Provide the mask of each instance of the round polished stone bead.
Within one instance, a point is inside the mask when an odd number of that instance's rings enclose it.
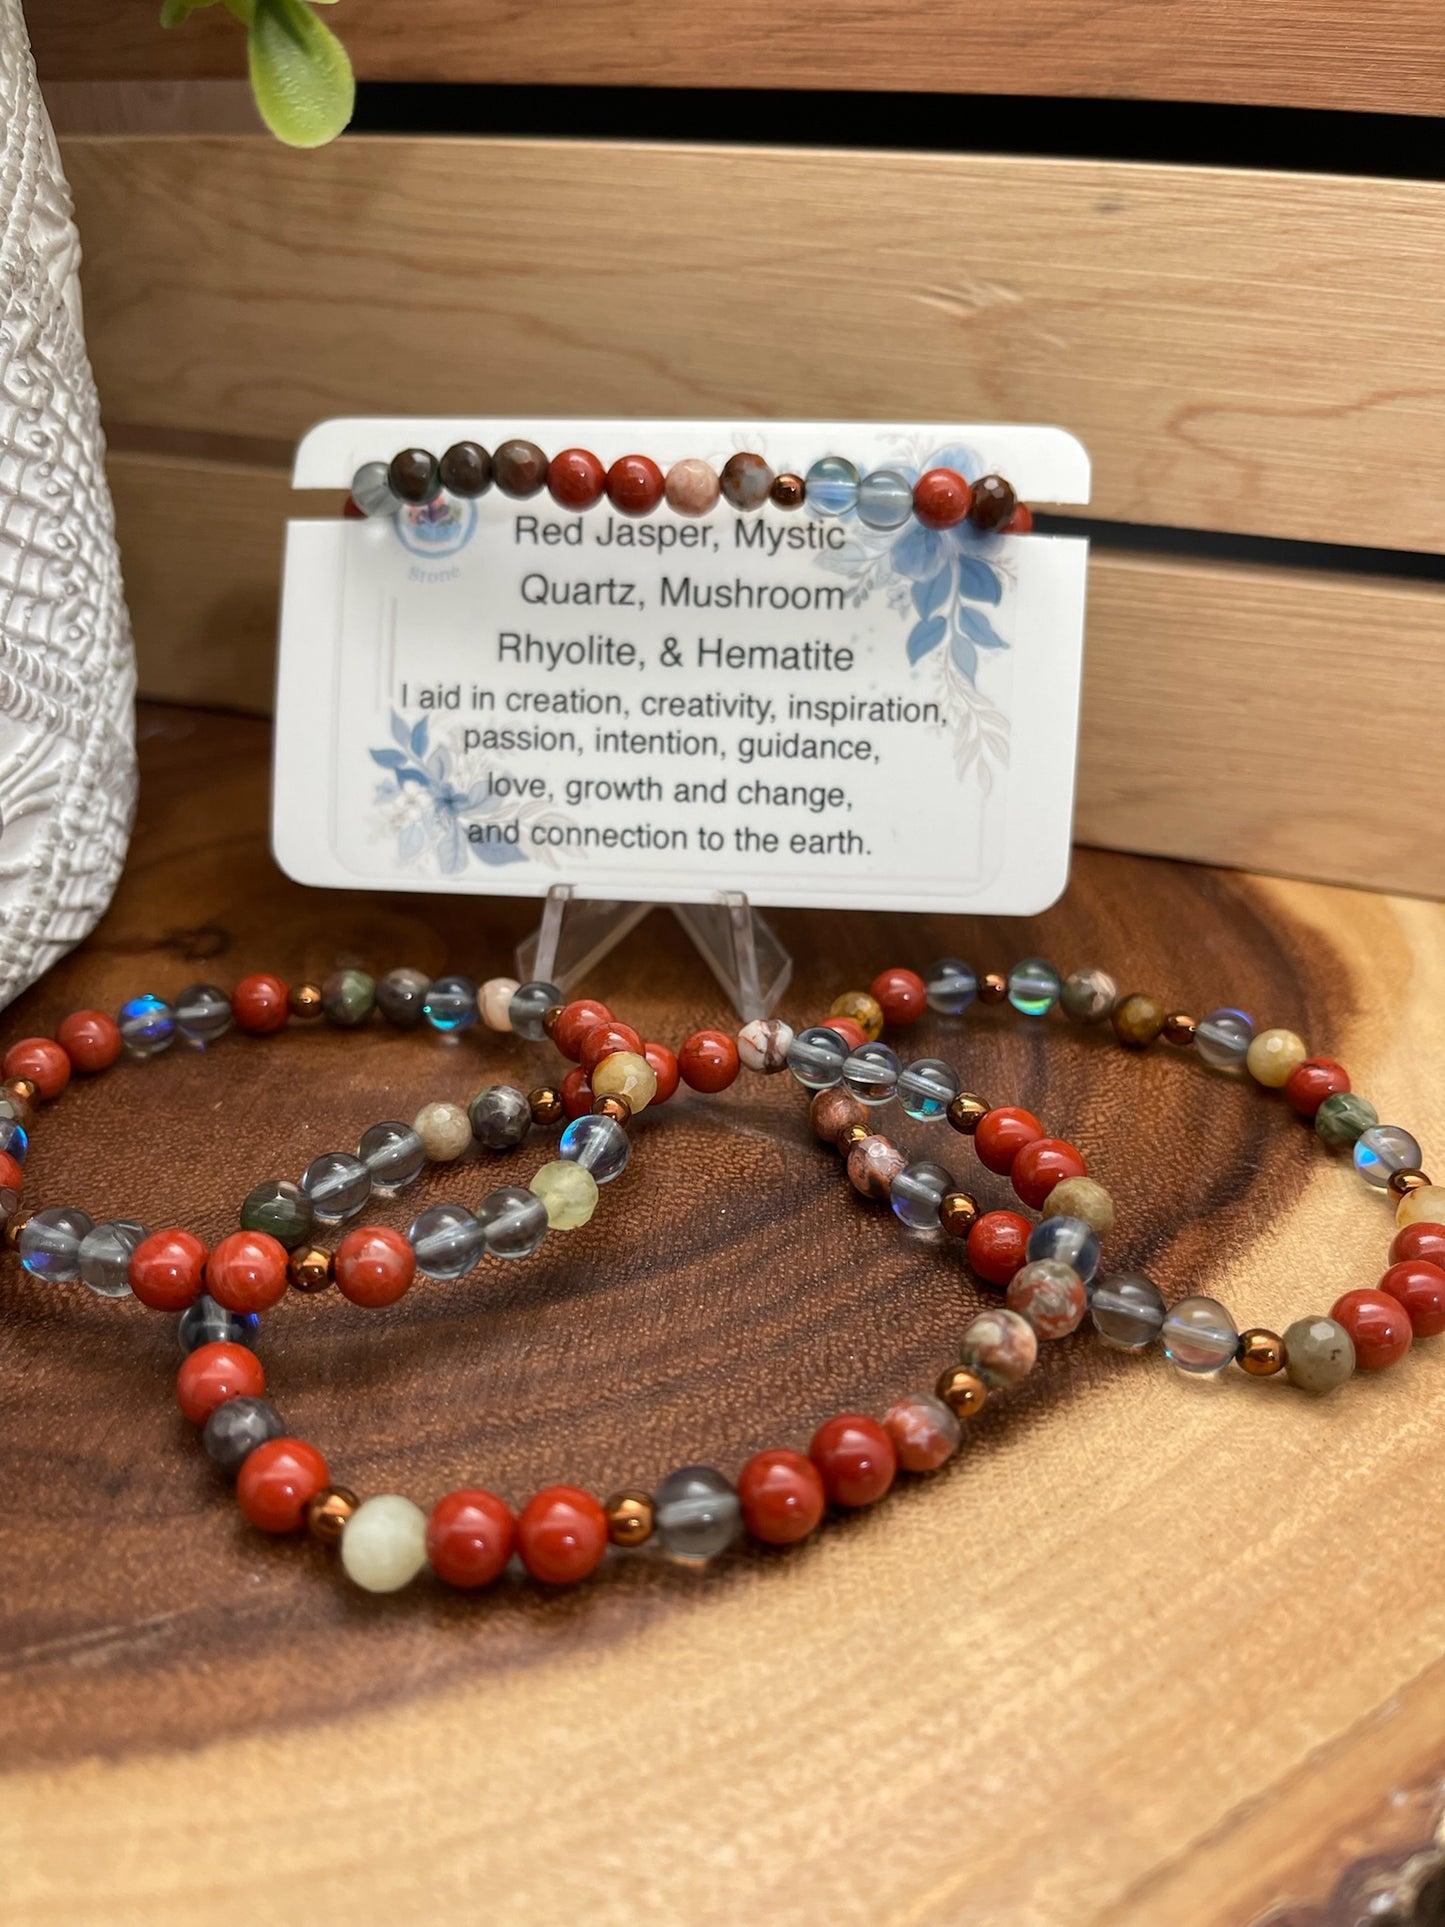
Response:
[[[1078,1274],[1086,1287],[1092,1282],[1097,1272],[1100,1255],[1099,1238],[1090,1224],[1081,1219],[1067,1215],[1053,1215],[1045,1218],[1031,1230],[1026,1249],[1027,1260],[1053,1260],[1068,1266]]]
[[[563,1057],[576,1061],[580,1060],[584,1043],[594,1029],[613,1021],[613,1014],[609,1006],[593,997],[572,1000],[562,1005],[552,1023],[551,1040]]]
[[[333,1258],[334,1279],[340,1293],[351,1302],[371,1309],[396,1303],[412,1285],[416,1269],[414,1251],[400,1232],[383,1225],[360,1225],[349,1232],[340,1240]]]
[[[829,1009],[829,1019],[843,1017],[852,1020],[862,1032],[864,1041],[874,1041],[880,1037],[886,1020],[881,1003],[868,992],[850,991],[835,998]]]
[[[921,1160],[905,1166],[891,1181],[889,1197],[894,1216],[911,1229],[928,1230],[937,1229],[940,1222],[940,1208],[943,1197],[955,1187],[955,1179],[944,1167],[933,1161]]]
[[[678,1558],[707,1559],[718,1555],[736,1540],[742,1529],[742,1511],[738,1493],[722,1473],[708,1466],[690,1465],[675,1470],[662,1481],[654,1495],[655,1536],[667,1552]]]
[[[556,1231],[579,1228],[590,1220],[596,1208],[598,1197],[598,1184],[592,1173],[574,1160],[557,1159],[542,1166],[532,1178],[531,1189],[543,1202],[549,1226]]]
[[[274,1533],[298,1532],[305,1524],[309,1501],[330,1484],[329,1468],[323,1455],[308,1442],[285,1435],[258,1447],[246,1459],[237,1476],[237,1502],[245,1518],[259,1529]]]
[[[874,1134],[863,1137],[846,1148],[845,1166],[850,1183],[864,1197],[880,1200],[890,1197],[892,1184],[905,1167],[907,1161],[902,1152],[886,1137]]]
[[[561,1158],[578,1163],[589,1172],[599,1185],[611,1181],[625,1169],[631,1151],[626,1130],[611,1117],[587,1113],[574,1119],[562,1133],[559,1148]]]
[[[976,1154],[987,1169],[1003,1176],[1009,1173],[1019,1152],[1028,1144],[1043,1139],[1042,1125],[1034,1114],[1019,1106],[994,1106],[978,1122],[973,1133]]]
[[[700,516],[708,513],[716,506],[720,491],[719,477],[710,464],[700,458],[685,458],[672,466],[667,473],[665,485],[665,499],[675,513],[690,516]]]
[[[474,1141],[468,1112],[459,1105],[448,1102],[434,1102],[423,1107],[414,1121],[414,1128],[421,1139],[426,1157],[434,1162],[448,1162],[457,1159],[470,1149]]]
[[[84,1211],[72,1207],[51,1207],[35,1212],[20,1231],[18,1245],[21,1263],[26,1271],[53,1282],[74,1280],[79,1274],[81,1244],[92,1229],[92,1220]]]
[[[856,508],[861,478],[857,467],[845,457],[829,455],[814,462],[804,475],[808,503],[818,512],[830,516],[846,516]]]
[[[775,477],[772,469],[762,456],[754,453],[740,452],[730,457],[723,467],[719,479],[722,496],[732,508],[748,513],[759,508],[768,500]]]
[[[537,1250],[546,1237],[549,1221],[544,1200],[531,1190],[521,1186],[511,1185],[497,1188],[484,1196],[477,1207],[477,1220],[482,1229],[485,1247],[489,1254],[506,1259],[523,1258]]]
[[[1062,1139],[1039,1138],[1022,1147],[1011,1164],[1009,1174],[1013,1187],[1024,1204],[1040,1210],[1055,1185],[1068,1178],[1087,1175],[1086,1162],[1076,1146]]]
[[[1292,1323],[1283,1334],[1287,1374],[1292,1382],[1306,1392],[1325,1394],[1351,1378],[1356,1364],[1354,1344],[1348,1331],[1332,1317],[1305,1317]]]
[[[532,981],[520,986],[509,1001],[508,1011],[513,1031],[527,1041],[540,1042],[545,1036],[544,1016],[547,1010],[564,1002],[564,993],[553,983]]]
[[[206,1259],[205,1281],[208,1292],[229,1309],[242,1312],[267,1310],[285,1294],[289,1281],[288,1256],[284,1247],[268,1233],[239,1230],[220,1240]]]
[[[973,483],[973,497],[969,513],[971,522],[983,533],[993,533],[1003,529],[1012,520],[1018,505],[1016,491],[1004,478],[995,474],[986,474]]]
[[[624,1050],[610,1052],[597,1063],[590,1079],[595,1098],[619,1097],[625,1100],[632,1115],[642,1111],[654,1098],[657,1088],[657,1078],[646,1058],[639,1052]]]
[[[484,1025],[491,1030],[504,1033],[512,1031],[509,1010],[511,998],[519,987],[518,980],[508,977],[497,977],[485,981],[478,989],[478,1008]]]
[[[1242,1010],[1226,1007],[1213,1010],[1200,1019],[1196,1027],[1195,1048],[1201,1059],[1210,1066],[1226,1069],[1237,1069],[1245,1063],[1254,1032],[1253,1020]]]
[[[1031,1371],[1037,1359],[1037,1337],[1031,1325],[1019,1314],[1006,1307],[984,1312],[972,1320],[963,1335],[960,1362],[978,1374],[991,1391],[1019,1381]]]
[[[450,1585],[473,1589],[490,1583],[500,1576],[511,1558],[515,1537],[515,1522],[509,1507],[495,1494],[483,1488],[460,1488],[445,1495],[432,1509],[427,1526],[427,1555],[436,1575]]]
[[[239,1223],[244,1230],[268,1233],[287,1249],[292,1250],[311,1239],[315,1216],[311,1200],[301,1187],[287,1180],[264,1181],[250,1192],[240,1208]]]
[[[591,451],[575,447],[562,450],[550,460],[547,472],[547,486],[554,500],[562,509],[579,513],[591,508],[602,499],[606,485],[606,472],[599,458]]]
[[[1075,1021],[1085,1024],[1099,1022],[1108,1017],[1118,999],[1117,983],[1110,974],[1096,967],[1086,967],[1071,972],[1061,986],[1059,1000],[1066,1014]]]
[[[968,1229],[966,1248],[970,1267],[982,1281],[999,1288],[1005,1288],[1014,1274],[1026,1261],[1030,1223],[1020,1213],[1004,1210],[994,1210],[977,1217]]]
[[[1353,1161],[1358,1172],[1373,1189],[1386,1190],[1392,1173],[1401,1170],[1419,1170],[1423,1151],[1414,1136],[1402,1127],[1376,1124],[1364,1129],[1356,1140],[1353,1149]]]
[[[1445,1332],[1445,1271],[1439,1263],[1416,1258],[1393,1262],[1380,1279],[1379,1290],[1397,1299],[1408,1313],[1413,1331],[1417,1337],[1431,1337]]]
[[[143,1224],[130,1220],[111,1220],[96,1224],[81,1240],[78,1256],[79,1278],[97,1295],[114,1298],[131,1295],[129,1269],[131,1256],[147,1235]]]
[[[348,1028],[359,1026],[367,1020],[376,1006],[377,988],[375,981],[367,972],[354,968],[344,968],[329,973],[322,983],[322,1009],[327,1018],[339,1027]]]
[[[1319,1105],[1314,1120],[1316,1133],[1325,1145],[1333,1149],[1351,1148],[1365,1131],[1378,1125],[1379,1121],[1375,1106],[1351,1091],[1327,1096]]]
[[[357,1154],[368,1170],[374,1192],[392,1193],[413,1182],[420,1174],[426,1162],[426,1152],[421,1137],[414,1127],[399,1120],[385,1120],[368,1128],[358,1143]]]
[[[851,1508],[867,1506],[884,1497],[896,1477],[897,1455],[888,1433],[876,1421],[862,1415],[847,1413],[832,1417],[817,1429],[810,1443],[809,1454],[821,1476],[828,1499],[835,1505]]]
[[[944,958],[934,963],[925,974],[928,1005],[936,1012],[949,1016],[961,1016],[975,1000],[978,990],[977,974],[968,964],[958,958]]]
[[[890,1101],[896,1093],[901,1066],[898,1056],[888,1045],[876,1041],[866,1042],[848,1055],[843,1066],[842,1083],[859,1102],[871,1107]]]
[[[1398,1362],[1411,1347],[1413,1330],[1408,1310],[1392,1293],[1374,1289],[1356,1289],[1343,1293],[1332,1306],[1329,1316],[1347,1331],[1354,1346],[1357,1369],[1371,1372],[1384,1369]]]
[[[223,1471],[234,1475],[253,1451],[272,1440],[285,1436],[284,1422],[273,1404],[263,1397],[243,1396],[228,1401],[215,1409],[206,1420],[202,1434],[202,1444],[209,1458]]]
[[[1178,1370],[1189,1375],[1213,1375],[1232,1363],[1238,1350],[1239,1334],[1233,1319],[1223,1306],[1208,1296],[1194,1295],[1179,1301],[1167,1313],[1163,1324],[1162,1337],[1165,1353]]]
[[[467,1110],[473,1134],[478,1143],[488,1150],[503,1151],[517,1147],[527,1138],[532,1126],[531,1108],[525,1095],[513,1087],[500,1083],[486,1087],[474,1096]]]
[[[751,1071],[764,1074],[778,1073],[787,1068],[788,1052],[795,1034],[791,1026],[778,1019],[755,1019],[742,1026],[737,1034],[736,1044],[741,1064]]]
[[[486,1247],[482,1228],[473,1213],[460,1205],[443,1203],[426,1208],[413,1221],[405,1234],[415,1253],[418,1272],[435,1279],[449,1280],[461,1277],[478,1263]]]
[[[429,451],[419,448],[409,448],[398,452],[389,463],[388,478],[392,492],[404,503],[419,505],[431,502],[439,490],[439,473],[437,460]]]
[[[849,1054],[847,1047],[837,1032],[825,1026],[811,1026],[796,1034],[788,1048],[787,1059],[788,1067],[795,1078],[804,1088],[817,1091],[830,1088],[841,1083],[845,1063]]]
[[[199,1426],[222,1404],[237,1396],[263,1397],[266,1389],[265,1369],[249,1348],[222,1342],[200,1348],[187,1356],[179,1369],[176,1386],[177,1402],[183,1415],[192,1423]]]
[[[1063,1179],[1050,1190],[1041,1208],[1043,1218],[1066,1216],[1081,1220],[1101,1237],[1107,1235],[1114,1225],[1116,1213],[1111,1194],[1097,1180],[1084,1176]]]
[[[1348,1093],[1352,1087],[1348,1072],[1335,1061],[1323,1058],[1309,1058],[1297,1065],[1288,1078],[1285,1087],[1286,1097],[1292,1108],[1303,1118],[1313,1120],[1326,1097],[1339,1093]]]
[[[454,1033],[470,1027],[478,1021],[477,989],[472,980],[458,973],[434,980],[430,985],[423,1000],[423,1014],[434,1029],[446,1034]]]
[[[347,1576],[363,1590],[380,1594],[395,1592],[412,1582],[426,1562],[427,1515],[411,1500],[398,1494],[380,1494],[365,1500],[347,1520],[340,1540],[340,1559]]]
[[[493,471],[492,457],[484,446],[472,440],[464,440],[450,446],[440,458],[439,477],[442,487],[451,494],[463,499],[473,499],[485,493],[491,487]]]
[[[258,1314],[233,1312],[203,1292],[178,1318],[178,1341],[180,1349],[186,1355],[204,1345],[212,1343],[238,1343],[254,1350],[260,1323]]]
[[[591,1574],[601,1562],[609,1542],[607,1512],[594,1496],[572,1485],[546,1486],[533,1495],[516,1518],[515,1541],[518,1555],[530,1576],[549,1584],[576,1584]]]
[[[147,993],[127,1001],[118,1012],[117,1023],[126,1048],[138,1057],[146,1058],[159,1054],[173,1043],[176,1032],[174,1012],[169,1004],[154,994]]]
[[[911,518],[913,503],[913,489],[908,477],[897,469],[879,469],[864,476],[858,486],[857,505],[859,519],[867,526],[881,530],[892,530],[900,527]]]
[[[239,1027],[254,1035],[271,1035],[285,1027],[290,1017],[290,992],[286,983],[273,973],[250,973],[235,985],[231,999],[233,1015]]]
[[[967,479],[956,470],[946,467],[927,470],[915,483],[913,495],[914,509],[920,523],[929,529],[940,530],[955,527],[967,517],[973,501],[973,490]]]
[[[919,1020],[927,1007],[927,984],[917,972],[902,966],[891,966],[878,973],[869,985],[869,993],[881,1008],[887,1023],[905,1027]]]
[[[396,1028],[409,1029],[416,1027],[422,1021],[425,999],[432,980],[419,970],[404,967],[391,970],[379,980],[376,987],[377,1003],[385,1019]]]
[[[605,488],[609,501],[620,513],[632,516],[644,516],[655,510],[665,493],[665,479],[661,468],[647,455],[632,454],[619,457],[606,471]]]
[[[1145,1049],[1157,1039],[1164,1027],[1166,1012],[1159,999],[1147,993],[1135,992],[1122,996],[1110,1013],[1110,1020],[1116,1036],[1121,1044],[1130,1049]]]
[[[899,1466],[910,1473],[921,1474],[936,1470],[952,1456],[959,1444],[962,1430],[959,1418],[943,1400],[932,1394],[911,1394],[898,1399],[884,1417],[883,1426],[894,1446]]]
[[[1294,1071],[1306,1060],[1308,1053],[1304,1040],[1291,1030],[1275,1027],[1259,1033],[1252,1039],[1246,1054],[1246,1067],[1257,1082],[1266,1088],[1276,1089],[1285,1087]]]
[[[1445,1226],[1445,1188],[1438,1185],[1428,1185],[1410,1190],[1400,1199],[1396,1207],[1395,1222],[1401,1228],[1412,1226]],[[1412,1252],[1404,1255],[1426,1255],[1418,1252]]]
[[[1062,986],[1060,974],[1048,960],[1036,957],[1022,960],[1013,967],[1008,977],[1008,1000],[1022,1015],[1045,1016],[1059,999]]]
[[[738,1494],[747,1530],[761,1542],[773,1545],[793,1545],[810,1535],[821,1521],[827,1502],[821,1475],[811,1460],[791,1448],[771,1448],[758,1453],[742,1467],[738,1480]]]
[[[916,1120],[925,1121],[945,1116],[950,1102],[960,1091],[960,1081],[952,1067],[941,1059],[925,1058],[912,1061],[900,1070],[897,1081],[896,1094],[906,1114]]]
[[[28,1154],[29,1134],[25,1127],[12,1117],[0,1117],[0,1154],[9,1158],[16,1167],[22,1166]],[[16,1173],[10,1172],[12,1180]]]
[[[230,999],[224,991],[214,984],[195,983],[181,991],[175,1001],[173,1014],[176,1028],[188,1042],[203,1047],[221,1036],[231,1028],[233,1015]]]
[[[352,1153],[330,1152],[313,1159],[302,1174],[301,1186],[310,1200],[315,1217],[320,1222],[336,1223],[353,1216],[365,1206],[371,1196],[372,1180],[367,1165]]]
[[[351,498],[366,517],[394,515],[400,506],[400,499],[391,487],[388,464],[380,461],[371,461],[361,465],[354,474],[350,490]]]
[[[1126,1351],[1142,1351],[1160,1335],[1165,1321],[1166,1307],[1162,1295],[1152,1281],[1143,1274],[1126,1272],[1110,1275],[1098,1280],[1089,1292],[1089,1311],[1094,1327],[1105,1342],[1116,1349]]]
[[[509,439],[498,446],[493,455],[493,481],[500,492],[515,499],[528,499],[539,493],[547,482],[548,460],[543,450],[535,443],[524,439]]]
[[[1061,1338],[1076,1330],[1088,1308],[1084,1283],[1071,1265],[1044,1256],[1027,1262],[1008,1283],[1006,1298],[1008,1308],[1026,1319],[1039,1338],[1046,1340]]]
[[[769,491],[769,498],[775,506],[786,511],[791,511],[800,507],[806,498],[806,486],[803,476],[785,471],[775,475]]]

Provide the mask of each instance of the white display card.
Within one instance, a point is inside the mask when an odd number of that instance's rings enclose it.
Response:
[[[665,506],[634,520],[602,503],[580,515],[560,510],[546,492],[521,502],[497,491],[374,519],[292,520],[286,548],[273,797],[274,853],[288,874],[310,885],[538,896],[564,881],[581,897],[696,902],[741,889],[752,903],[1030,914],[1056,899],[1067,876],[1079,701],[1087,544],[1082,539],[928,531],[914,517],[890,532],[802,508],[680,516]],[[1089,460],[1075,438],[1054,427],[727,421],[335,419],[310,431],[296,455],[295,485],[345,491],[357,467],[408,447],[528,437],[547,450],[587,447],[605,462],[640,451],[663,467],[699,455],[717,467],[743,449],[796,473],[835,453],[860,469],[998,471],[1028,503],[1086,502]]]

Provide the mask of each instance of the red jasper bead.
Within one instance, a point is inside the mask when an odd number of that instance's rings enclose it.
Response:
[[[1015,1157],[1009,1175],[1014,1188],[1022,1201],[1034,1209],[1040,1209],[1056,1184],[1067,1178],[1086,1176],[1087,1163],[1076,1146],[1062,1139],[1042,1138],[1025,1145]]]
[[[571,448],[562,451],[551,459],[547,473],[547,487],[553,498],[562,508],[579,512],[591,508],[602,498],[606,482],[606,472],[597,456],[586,450]]]
[[[556,1485],[543,1488],[530,1499],[516,1521],[516,1547],[525,1567],[534,1578],[555,1584],[575,1583],[591,1574],[600,1562],[608,1544],[607,1518],[603,1507],[591,1494],[570,1485]]]
[[[889,1490],[897,1473],[896,1449],[884,1428],[875,1421],[859,1414],[842,1414],[824,1422],[813,1436],[809,1454],[821,1474],[826,1495],[833,1504],[853,1508],[873,1504]]]
[[[254,1034],[269,1034],[284,1028],[289,1016],[289,991],[287,985],[276,976],[258,972],[244,978],[236,985],[231,998],[232,1010],[236,1023],[243,1029]]]
[[[562,1100],[569,1119],[574,1119],[591,1111],[594,1099],[587,1073],[579,1066],[564,1077],[561,1087]]]
[[[444,1495],[431,1510],[426,1529],[427,1557],[434,1571],[445,1583],[461,1588],[477,1588],[491,1583],[503,1572],[511,1556],[515,1540],[515,1522],[511,1510],[501,1498],[484,1488],[461,1488]]]
[[[1033,513],[1027,504],[1018,503],[1010,519],[1005,523],[1001,532],[1005,534],[1026,534],[1032,532],[1034,525]]]
[[[978,1121],[973,1140],[976,1153],[987,1169],[1002,1175],[1007,1175],[1017,1154],[1026,1144],[1043,1138],[1043,1126],[1033,1113],[1018,1107],[994,1107]]]
[[[868,1041],[867,1034],[857,1020],[844,1016],[831,1015],[821,1021],[819,1028],[831,1028],[842,1038],[850,1051],[855,1051]]]
[[[606,474],[606,489],[609,500],[620,512],[632,516],[646,515],[656,508],[664,493],[665,481],[662,470],[650,457],[635,454],[621,457],[611,465]]]
[[[1400,1300],[1389,1293],[1379,1290],[1357,1289],[1344,1293],[1332,1307],[1329,1315],[1348,1332],[1354,1344],[1358,1368],[1367,1371],[1382,1370],[1397,1363],[1411,1347],[1412,1331],[1410,1315]]]
[[[1445,1225],[1424,1222],[1406,1224],[1396,1232],[1389,1249],[1391,1264],[1411,1260],[1423,1260],[1445,1268]]]
[[[261,1312],[272,1306],[284,1295],[288,1284],[288,1253],[276,1238],[263,1232],[240,1230],[222,1239],[212,1251],[205,1268],[206,1287],[211,1296],[228,1309],[237,1312]]]
[[[1286,1099],[1301,1117],[1312,1120],[1327,1096],[1350,1092],[1351,1080],[1343,1067],[1333,1060],[1312,1057],[1298,1065],[1290,1074],[1285,1085]]]
[[[958,472],[948,468],[937,468],[924,472],[915,485],[913,495],[914,512],[921,523],[931,529],[948,529],[961,523],[968,515],[973,503],[973,490],[968,481]]]
[[[553,1028],[552,1039],[561,1054],[575,1062],[580,1058],[582,1042],[587,1032],[597,1024],[610,1020],[613,1014],[608,1006],[596,999],[578,999],[565,1005]]]
[[[313,1445],[291,1437],[279,1437],[258,1445],[242,1463],[237,1479],[237,1496],[242,1512],[251,1523],[268,1533],[296,1532],[304,1523],[308,1501],[331,1482],[327,1460]]]
[[[116,1061],[122,1051],[122,1038],[118,1027],[110,1016],[96,1010],[82,1010],[68,1014],[57,1027],[56,1041],[66,1053],[74,1070],[84,1073],[96,1073],[107,1068]]]
[[[197,1237],[185,1229],[171,1228],[152,1233],[137,1246],[130,1259],[129,1279],[134,1297],[153,1309],[174,1312],[182,1311],[202,1294],[209,1248]]]
[[[908,1025],[918,1020],[927,1009],[927,990],[923,979],[914,971],[901,967],[893,967],[879,974],[870,985],[870,992],[882,1008],[886,1022],[896,1025]]]
[[[999,1288],[1005,1288],[1026,1261],[1026,1249],[1032,1226],[1021,1214],[1007,1210],[996,1210],[982,1214],[969,1230],[966,1246],[970,1267],[981,1280]]]
[[[333,1265],[336,1288],[350,1301],[370,1309],[394,1303],[408,1290],[415,1276],[415,1257],[412,1247],[401,1233],[387,1226],[359,1226],[343,1236],[335,1251]]]
[[[1408,1313],[1414,1335],[1429,1338],[1445,1331],[1445,1270],[1439,1264],[1422,1259],[1407,1259],[1392,1264],[1380,1279],[1379,1290],[1397,1299]]]
[[[739,1074],[740,1061],[735,1041],[727,1034],[714,1030],[700,1030],[688,1038],[678,1054],[681,1078],[692,1088],[703,1093],[716,1093],[728,1087]]]
[[[590,1078],[603,1058],[618,1052],[625,1051],[641,1055],[642,1051],[641,1035],[632,1027],[613,1019],[592,1027],[582,1039],[580,1066]]]
[[[645,1041],[641,1052],[653,1071],[657,1081],[657,1087],[652,1102],[653,1106],[664,1102],[674,1094],[680,1080],[680,1069],[678,1057],[666,1044],[654,1041]]]
[[[184,1416],[194,1424],[202,1424],[217,1407],[238,1396],[262,1397],[265,1390],[265,1373],[261,1362],[249,1348],[232,1342],[215,1342],[200,1346],[186,1357],[179,1370],[177,1380],[177,1401]]]
[[[793,1449],[779,1448],[759,1452],[743,1466],[736,1482],[744,1523],[753,1537],[769,1545],[792,1545],[812,1534],[821,1520],[827,1499],[822,1476],[812,1461]]]
[[[23,1188],[23,1174],[21,1165],[8,1153],[0,1153],[0,1189],[6,1189],[19,1193]]]
[[[35,1083],[39,1097],[47,1101],[57,1097],[68,1084],[71,1073],[71,1061],[65,1049],[57,1042],[48,1038],[32,1037],[18,1041],[7,1050],[0,1066],[5,1078],[29,1078]]]

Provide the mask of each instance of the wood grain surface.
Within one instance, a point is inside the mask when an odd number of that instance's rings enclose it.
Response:
[[[787,7],[741,0],[726,8],[680,8],[663,0],[549,0],[545,11],[504,0],[347,0],[335,21],[362,79],[826,89],[1137,97],[1431,113],[1445,111],[1445,71],[1435,0],[1376,0],[1366,9],[1346,0],[1094,0],[1032,0],[1021,8],[988,10],[949,0],[903,10],[879,0],[795,0]],[[218,12],[193,17],[181,32],[158,32],[153,7],[129,0],[33,0],[27,9],[42,81],[226,77],[244,71],[244,36]]]
[[[80,138],[63,144],[84,246],[87,331],[106,418],[114,427],[186,437],[241,434],[292,442],[317,419],[340,413],[508,413],[1057,422],[1081,436],[1094,458],[1094,512],[1108,519],[1445,552],[1445,385],[1439,347],[1445,303],[1445,184],[1012,158],[489,140],[356,139],[305,155],[241,136],[186,142]]]
[[[1053,1346],[1025,1390],[986,1413],[953,1466],[785,1556],[743,1551],[703,1576],[643,1556],[560,1598],[512,1582],[471,1600],[423,1583],[398,1599],[350,1593],[321,1549],[248,1532],[172,1406],[173,1321],[20,1277],[0,1275],[1,1847],[7,1925],[493,1921],[923,1927],[1332,1927],[1399,1919],[1439,1853],[1445,1750],[1445,1519],[1438,1502],[1445,1344],[1316,1404],[1276,1382],[1183,1383],[1161,1359],[1111,1356],[1085,1335]],[[362,1492],[402,1488],[424,1501],[465,1477],[518,1497],[558,1476],[605,1489],[701,1456],[732,1472],[757,1445],[803,1440],[822,1415],[930,1383],[980,1296],[957,1258],[852,1197],[786,1080],[751,1080],[718,1100],[680,1099],[637,1127],[633,1161],[589,1226],[525,1264],[415,1291],[385,1314],[293,1299],[267,1318],[262,1344],[278,1403]],[[799,972],[786,1009],[799,1017],[884,964],[956,951],[993,966],[1027,951],[1098,963],[1195,1008],[1235,1000],[1340,1055],[1384,1113],[1441,1146],[1442,910],[1426,904],[1093,853],[1054,912],[1031,922],[780,914]],[[1146,1055],[1002,1010],[923,1026],[911,1041],[961,1060],[976,1087],[1029,1102],[1078,1140],[1121,1203],[1110,1263],[1148,1266],[1171,1296],[1198,1289],[1275,1328],[1378,1273],[1390,1212],[1274,1101],[1173,1055]],[[308,893],[278,877],[264,848],[267,730],[259,721],[145,710],[141,820],[120,895],[96,935],[7,1016],[6,1037],[52,1026],[65,1009],[269,965],[297,979],[350,960],[497,971],[532,917],[526,904]],[[547,1059],[515,1041],[314,1031],[122,1067],[53,1107],[26,1167],[30,1195],[223,1232],[243,1191],[432,1096],[464,1096],[490,1075],[533,1079]],[[662,916],[597,973],[596,991],[664,1037],[723,1014],[703,970]],[[428,1195],[480,1193],[500,1166],[428,1181]],[[904,1143],[968,1166],[961,1142],[915,1126]]]

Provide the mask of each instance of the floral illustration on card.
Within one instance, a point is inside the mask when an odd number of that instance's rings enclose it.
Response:
[[[371,761],[386,773],[375,791],[379,827],[384,834],[395,835],[398,861],[403,867],[454,876],[468,868],[470,858],[491,866],[530,861],[521,843],[521,830],[531,812],[492,794],[487,769],[455,755],[450,746],[431,744],[429,715],[411,724],[393,709],[391,716],[392,744],[370,750]]]

